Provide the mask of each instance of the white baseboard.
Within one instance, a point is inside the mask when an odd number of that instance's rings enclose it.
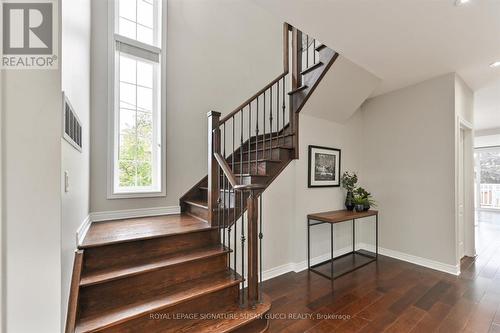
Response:
[[[146,217],[164,215],[181,214],[180,206],[171,206],[169,207],[160,207],[137,209],[133,209],[114,211],[108,211],[94,212],[90,213],[91,222],[95,222],[112,220],[132,218]]]
[[[460,275],[460,269],[459,265],[453,265],[447,264],[429,259],[420,257],[397,251],[380,247],[379,248],[379,254],[380,254],[417,265],[443,272],[457,276]],[[374,245],[361,243],[360,242],[359,247],[374,252],[375,250]]]
[[[293,262],[289,263],[266,270],[263,273],[263,281],[291,272],[300,272],[308,268],[307,264],[307,260],[299,262]],[[311,258],[311,265],[314,265],[330,259],[332,254],[329,251],[328,253],[318,256]],[[353,249],[350,247],[344,247],[346,248],[339,249],[334,251],[334,257],[344,254],[351,251]]]
[[[180,214],[180,206],[173,206],[169,207],[162,207],[113,211],[93,212],[84,220],[77,232],[77,245],[81,243],[90,226],[94,222],[131,218],[165,215]],[[389,249],[379,247],[379,254],[383,255],[414,264],[457,276],[461,274],[459,265],[451,265]],[[266,280],[291,272],[299,272],[307,269],[307,260],[299,262],[291,262],[263,271],[263,279]],[[310,259],[312,265],[328,260],[332,254],[327,253]],[[374,245],[369,244],[359,243],[357,247],[365,249],[374,252]],[[334,251],[334,256],[338,256],[350,251],[351,247],[347,247]]]
[[[80,226],[77,230],[76,235],[76,243],[78,247],[83,241],[87,232],[90,227],[91,223],[91,220],[90,215],[87,215]]]
[[[460,274],[460,270],[459,266],[455,266],[427,259],[392,250],[379,247],[379,254],[383,255],[414,264],[439,271],[458,276]],[[292,262],[263,271],[263,281],[291,272],[299,272],[307,269],[307,260],[300,262]],[[330,252],[316,257],[311,258],[311,265],[313,265],[330,259],[331,255]],[[370,244],[358,243],[355,248],[360,248],[375,252],[375,247]],[[348,247],[334,251],[334,257],[338,256],[351,251],[352,247]]]

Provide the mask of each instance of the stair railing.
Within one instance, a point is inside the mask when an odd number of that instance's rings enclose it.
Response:
[[[273,159],[273,147],[285,142],[287,136],[292,136],[292,146],[298,158],[298,106],[293,106],[293,99],[286,93],[300,87],[302,83],[302,72],[316,62],[316,41],[285,22],[283,29],[283,72],[263,88],[223,118],[219,112],[212,111],[208,113],[208,220],[212,225],[218,227],[222,245],[233,250],[232,256],[228,256],[228,266],[236,272],[239,265],[242,278],[247,271],[247,294],[241,293],[241,305],[256,306],[261,296],[259,286],[262,281],[262,241],[263,237],[262,200],[262,193],[266,185],[255,180],[253,175],[259,175],[259,159]],[[292,64],[291,69],[291,78],[289,78],[289,67],[290,47]],[[247,255],[248,262],[245,266],[245,248],[248,240]],[[241,252],[238,258],[238,235]],[[288,40],[291,33],[292,43]]]

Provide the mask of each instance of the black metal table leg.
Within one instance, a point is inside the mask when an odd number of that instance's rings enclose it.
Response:
[[[310,219],[308,219],[307,222],[307,256],[308,269],[312,268],[311,267],[310,262]]]
[[[376,257],[378,260],[378,214],[376,214],[376,250],[375,248],[376,252]]]
[[[355,223],[356,219],[354,219],[352,220],[353,234],[353,238],[352,236],[353,244],[353,252],[357,251],[355,249]]]
[[[331,225],[331,278],[333,281],[334,273],[334,266],[333,262],[334,258],[333,254],[334,248],[333,250],[334,245],[333,240],[333,224],[329,224]]]

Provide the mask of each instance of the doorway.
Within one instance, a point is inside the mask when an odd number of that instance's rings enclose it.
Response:
[[[475,246],[474,211],[474,159],[472,126],[463,121],[459,121],[460,126],[457,128],[456,181],[456,250],[457,264],[463,257],[474,257],[476,253]]]
[[[485,251],[493,242],[500,239],[500,146],[477,148],[474,151],[474,161],[475,185],[474,189],[475,195],[475,224],[477,251],[479,255]]]
[[[458,258],[461,259],[465,256],[465,219],[464,215],[465,209],[465,185],[466,181],[464,168],[465,164],[464,157],[465,159],[465,146],[464,142],[465,138],[465,131],[462,127],[460,130],[459,139],[458,164],[458,230]]]

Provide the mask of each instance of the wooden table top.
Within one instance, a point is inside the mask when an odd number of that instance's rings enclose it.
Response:
[[[351,211],[345,210],[337,210],[335,211],[330,211],[318,213],[308,214],[307,217],[308,219],[320,221],[330,223],[338,223],[356,219],[378,215],[378,211],[374,210],[370,210],[362,212]]]

